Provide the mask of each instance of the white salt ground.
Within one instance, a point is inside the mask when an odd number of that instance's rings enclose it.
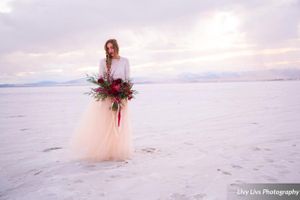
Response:
[[[60,87],[0,88],[0,95],[0,199],[36,200],[73,199],[151,200],[186,199],[196,200],[203,199],[226,199],[228,185],[234,186],[239,183],[300,183],[300,92],[300,81],[290,81],[282,82],[269,82],[202,83],[174,84],[160,84],[134,85],[140,93],[131,102],[135,154],[132,160],[121,162],[88,163],[69,160],[67,142],[90,97],[82,94],[90,88],[82,86]]]

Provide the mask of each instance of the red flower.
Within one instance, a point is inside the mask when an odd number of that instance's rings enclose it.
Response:
[[[114,91],[119,92],[120,90],[120,85],[112,85],[113,92]]]
[[[108,91],[107,89],[107,94],[110,95],[114,94],[113,93],[113,92],[110,88]]]
[[[110,90],[110,94],[114,95],[118,95],[120,91],[121,88],[119,84],[112,84],[110,87],[109,92]]]
[[[98,79],[98,83],[100,84],[104,83],[104,79],[102,77]]]
[[[112,84],[121,84],[122,83],[122,79],[120,78],[113,80]]]
[[[126,81],[120,78],[114,79],[114,78],[110,76],[106,78],[98,75],[98,77],[90,76],[88,77],[87,81],[91,82],[97,85],[99,87],[95,88],[92,88],[92,91],[88,93],[92,95],[98,100],[102,100],[108,97],[108,98],[112,98],[113,102],[113,110],[122,104],[122,100],[125,99],[129,100],[133,98],[136,91],[131,89],[133,85],[130,81]]]

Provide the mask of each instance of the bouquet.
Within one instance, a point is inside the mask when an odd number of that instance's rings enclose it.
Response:
[[[133,96],[138,93],[137,91],[132,89],[133,85],[132,81],[130,80],[126,81],[120,78],[115,79],[111,76],[106,75],[105,73],[104,77],[100,77],[99,74],[94,74],[90,76],[90,75],[86,74],[87,78],[87,81],[97,85],[97,88],[91,88],[90,92],[85,93],[92,96],[96,99],[96,101],[102,100],[102,101],[106,99],[106,98],[110,98],[112,103],[112,104],[110,108],[112,111],[118,112],[118,126],[120,125],[121,111],[121,109],[124,105],[124,101],[130,100],[135,97]]]

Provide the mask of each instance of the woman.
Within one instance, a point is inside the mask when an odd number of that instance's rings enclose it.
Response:
[[[128,99],[124,100],[124,105],[121,109],[121,116],[118,127],[118,121],[117,112],[110,109],[112,103],[110,98],[107,98],[103,101],[96,101],[93,97],[76,128],[75,133],[70,142],[71,149],[73,153],[72,155],[76,158],[94,162],[96,161],[115,160],[125,160],[130,159],[133,153],[131,123],[129,110]],[[124,57],[119,55],[119,47],[117,41],[114,39],[110,39],[105,42],[104,48],[106,53],[106,58],[101,59],[99,69],[99,77],[105,78],[105,73],[109,73],[114,79],[120,78],[124,80],[129,80],[130,71],[129,60]]]

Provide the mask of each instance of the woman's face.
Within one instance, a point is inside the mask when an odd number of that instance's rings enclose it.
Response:
[[[110,56],[110,57],[114,57],[117,53],[117,51],[116,53],[112,43],[109,42],[107,45],[107,50]]]

